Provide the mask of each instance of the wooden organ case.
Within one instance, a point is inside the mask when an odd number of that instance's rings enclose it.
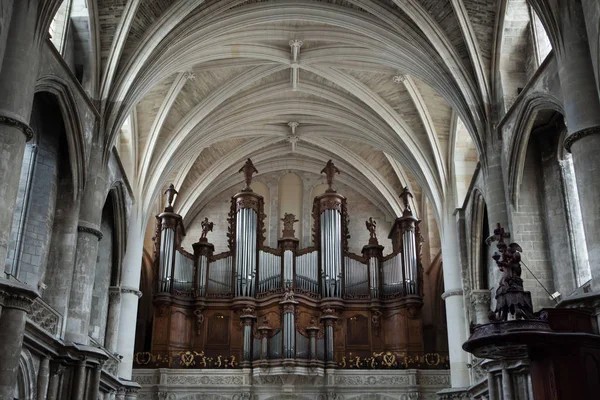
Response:
[[[171,204],[176,190],[171,186],[167,191],[167,207],[157,218],[154,258],[155,289],[151,352],[136,353],[136,367],[198,367],[215,368],[284,366],[288,365],[339,368],[358,362],[364,367],[388,363],[423,352],[421,308],[423,304],[422,268],[420,260],[421,238],[418,219],[414,217],[408,203],[409,191],[403,192],[404,212],[395,222],[390,233],[394,251],[383,258],[383,247],[377,241],[374,220],[366,223],[371,237],[359,256],[348,251],[348,217],[346,199],[334,189],[333,176],[339,172],[330,160],[324,169],[329,187],[324,194],[315,198],[313,206],[313,247],[299,249],[294,233],[295,216],[287,213],[283,219],[284,230],[276,248],[265,247],[264,202],[251,188],[252,175],[257,172],[249,159],[239,172],[244,172],[246,187],[232,197],[228,233],[229,251],[216,255],[206,236],[213,226],[206,217],[202,223],[202,237],[193,245],[194,255],[179,247],[184,230],[181,217],[173,212]]]

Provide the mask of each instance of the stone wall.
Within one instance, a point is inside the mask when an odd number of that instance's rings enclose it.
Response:
[[[511,232],[511,240],[520,244],[523,249],[523,255],[522,259],[529,269],[524,267],[522,275],[526,290],[531,291],[534,309],[553,305],[544,288],[545,287],[550,293],[554,293],[554,284],[546,227],[544,223],[542,189],[543,180],[540,174],[540,160],[539,149],[535,143],[530,143],[527,152],[526,159],[522,174],[521,188],[518,198],[518,207],[512,210],[513,232]],[[537,282],[533,275],[542,283]]]
[[[32,125],[37,133],[37,144],[29,146],[22,164],[16,212],[13,221],[8,263],[10,263],[18,278],[29,285],[36,286],[45,273],[49,248],[53,230],[56,202],[61,200],[57,196],[57,183],[60,164],[64,158],[64,151],[59,149],[67,149],[64,140],[64,128],[60,112],[55,106],[46,102],[42,96],[37,96],[34,104],[32,120]]]

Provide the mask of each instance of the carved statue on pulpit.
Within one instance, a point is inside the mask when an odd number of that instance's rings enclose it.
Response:
[[[252,178],[253,174],[258,173],[257,169],[254,166],[250,158],[249,157],[244,165],[238,172],[243,172],[244,174],[246,187],[242,190],[245,191],[253,191],[250,187],[252,180]]]
[[[208,217],[205,217],[203,221],[201,223],[202,232],[200,240],[202,241],[206,241],[207,239],[207,233],[213,231],[214,224],[213,222],[209,222]]]
[[[376,230],[376,228],[377,222],[371,217],[365,222],[366,226],[366,227],[370,234],[370,239],[377,239]]]
[[[494,239],[497,243],[498,251],[492,257],[498,266],[502,274],[495,296],[496,300],[496,311],[490,312],[489,317],[491,321],[507,321],[509,313],[514,315],[516,319],[528,319],[533,317],[533,311],[530,292],[524,291],[521,275],[522,269],[520,265],[522,248],[516,243],[511,243],[507,245],[504,241],[505,232],[499,223],[494,231]]]
[[[335,166],[331,159],[329,160],[326,165],[320,173],[325,173],[326,177],[326,180],[329,187],[326,192],[332,193],[330,192],[335,192],[335,190],[333,186],[334,175],[340,173],[339,169]]]

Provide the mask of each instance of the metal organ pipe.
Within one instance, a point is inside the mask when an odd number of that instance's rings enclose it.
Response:
[[[159,260],[160,270],[159,274],[160,278],[159,292],[167,292],[169,291],[171,276],[171,268],[173,264],[175,241],[175,234],[174,229],[167,227],[163,227],[161,234],[160,261]]]
[[[405,230],[403,233],[403,250],[405,271],[404,271],[407,294],[416,294],[416,279],[417,273],[415,241],[415,235],[413,230]]]

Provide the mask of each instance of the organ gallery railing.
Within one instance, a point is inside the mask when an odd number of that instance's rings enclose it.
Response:
[[[449,353],[431,353],[405,352],[399,353],[388,351],[372,352],[369,356],[358,356],[351,352],[343,356],[337,368],[348,369],[449,369]],[[134,357],[134,365],[139,368],[174,368],[195,369],[212,368],[225,369],[240,368],[239,360],[234,355],[224,356],[220,354],[210,358],[203,352],[198,352],[191,350],[187,350],[168,354],[154,354],[150,352],[137,352]]]
[[[359,256],[348,250],[349,222],[346,198],[336,191],[333,181],[339,171],[330,160],[321,172],[326,175],[328,189],[313,201],[313,247],[300,249],[294,231],[295,215],[285,214],[283,220],[283,232],[276,249],[265,246],[264,200],[251,189],[252,177],[256,170],[249,159],[240,171],[244,173],[246,187],[232,197],[228,221],[228,251],[216,255],[207,237],[214,225],[206,217],[202,222],[202,235],[198,242],[193,244],[193,255],[182,249],[181,244],[185,231],[181,217],[173,211],[172,201],[177,192],[172,185],[166,190],[167,202],[164,212],[158,215],[154,244],[155,291],[154,300],[153,349],[166,352],[172,365],[173,351],[184,351],[189,343],[194,343],[193,352],[185,355],[187,360],[204,357],[202,363],[230,353],[243,368],[256,361],[279,360],[312,360],[339,368],[344,348],[355,348],[363,357],[374,349],[381,351],[388,344],[395,350],[422,350],[421,323],[418,317],[423,295],[419,221],[413,214],[408,201],[411,195],[406,188],[401,196],[404,206],[403,215],[396,220],[390,233],[393,246],[392,253],[384,257],[376,236],[376,221],[370,219],[365,223],[371,237]],[[384,318],[394,331],[405,332],[398,336],[380,334]],[[345,301],[352,302],[354,309],[345,313]]]

